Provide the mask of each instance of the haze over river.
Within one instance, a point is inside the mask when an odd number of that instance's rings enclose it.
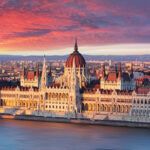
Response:
[[[10,120],[6,120],[0,119],[0,150],[150,150],[150,129],[132,128],[117,127],[99,126],[70,124],[60,123],[40,122],[28,121]]]

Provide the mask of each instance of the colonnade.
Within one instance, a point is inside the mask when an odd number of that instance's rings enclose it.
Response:
[[[94,104],[90,103],[82,103],[82,111],[87,112],[87,111],[89,112],[93,111],[94,113],[94,111],[98,113],[99,112],[110,112],[125,113],[129,113],[132,107],[131,105],[115,104],[111,105],[113,104],[96,104],[92,103]]]

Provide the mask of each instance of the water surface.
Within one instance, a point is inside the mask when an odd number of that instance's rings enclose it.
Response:
[[[6,120],[0,119],[0,150],[150,150],[150,129],[133,128],[115,127],[100,126],[84,125],[70,124],[60,123],[40,122],[28,121],[10,120]]]

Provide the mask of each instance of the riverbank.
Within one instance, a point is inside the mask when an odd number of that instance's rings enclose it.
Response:
[[[150,123],[137,122],[127,121],[110,120],[97,120],[83,119],[79,119],[69,118],[71,119],[56,117],[46,117],[42,116],[26,115],[14,115],[16,116],[5,114],[1,114],[0,117],[2,119],[9,119],[20,120],[35,121],[50,122],[63,123],[80,124],[94,125],[109,126],[125,127],[140,128],[150,128]]]

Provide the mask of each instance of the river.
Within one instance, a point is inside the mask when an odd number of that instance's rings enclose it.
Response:
[[[150,129],[135,128],[115,127],[102,126],[86,125],[73,124],[57,123],[44,122],[24,121],[14,120],[0,119],[0,150],[150,150]]]

